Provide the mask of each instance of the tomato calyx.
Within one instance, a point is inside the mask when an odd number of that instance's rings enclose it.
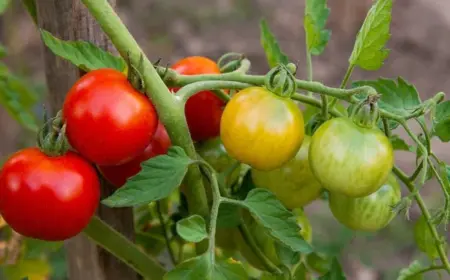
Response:
[[[377,102],[380,97],[379,95],[369,95],[365,100],[356,105],[353,109],[350,117],[356,125],[366,128],[373,128],[377,123],[379,119],[379,112]]]
[[[62,111],[59,111],[55,117],[49,119],[47,111],[44,108],[44,124],[42,128],[38,131],[37,145],[42,152],[49,156],[59,156],[65,154],[69,149],[69,144],[65,134],[66,126],[62,119]]]
[[[295,67],[290,67],[293,65],[288,66],[280,64],[269,71],[266,76],[265,81],[265,87],[270,91],[281,97],[289,98],[296,90],[296,84],[294,75],[292,70],[295,70]]]

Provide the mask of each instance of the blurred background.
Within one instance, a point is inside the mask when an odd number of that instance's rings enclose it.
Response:
[[[232,51],[246,54],[252,62],[252,73],[265,73],[268,69],[259,38],[259,19],[266,18],[282,49],[299,67],[298,77],[306,78],[303,21],[304,0],[284,0],[280,1],[266,0],[117,0],[117,11],[123,20],[152,61],[162,57],[162,64],[171,63],[185,56],[201,55],[216,59],[226,52]],[[396,0],[394,6],[393,19],[391,27],[392,37],[387,46],[392,50],[384,66],[377,72],[364,72],[358,69],[354,72],[353,80],[366,79],[375,79],[380,76],[393,79],[400,76],[416,86],[423,100],[440,91],[450,91],[450,36],[450,15],[450,1],[420,0]],[[427,259],[417,251],[412,235],[412,223],[400,215],[384,230],[376,234],[353,233],[337,223],[323,202],[319,201],[307,207],[307,212],[313,226],[315,244],[327,251],[340,253],[349,279],[395,279],[399,270],[415,259]],[[36,98],[35,104],[42,104],[46,97],[45,77],[42,54],[42,44],[35,26],[23,7],[20,1],[13,1],[6,11],[0,18],[0,41],[8,50],[6,57],[2,59],[13,73],[24,79]],[[328,26],[332,31],[331,39],[323,55],[319,57],[313,57],[314,79],[331,86],[338,86],[345,72],[356,34],[360,27],[372,2],[371,0],[342,0],[329,2],[331,13]],[[0,106],[0,162],[17,149],[34,143],[36,137],[23,128]],[[38,243],[30,245],[31,254],[45,254],[49,255],[51,274],[40,279],[65,279],[66,270],[63,248]],[[434,181],[430,181],[422,191],[428,204],[438,206],[442,203],[441,194]],[[414,167],[415,155],[400,151],[397,155],[398,164],[409,173]],[[433,149],[445,162],[450,162],[450,145],[436,142]],[[411,213],[412,221],[419,215],[413,206]],[[37,105],[34,112],[40,119],[42,111]],[[428,274],[426,279],[438,279],[436,274]],[[0,254],[6,244],[0,243]],[[450,279],[443,275],[441,279]]]

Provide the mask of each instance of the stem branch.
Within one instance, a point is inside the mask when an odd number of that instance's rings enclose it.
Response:
[[[159,221],[162,228],[164,237],[166,244],[167,249],[169,253],[170,258],[174,266],[175,265],[176,267],[177,263],[177,260],[175,256],[174,252],[171,245],[170,244],[170,239],[168,233],[168,232],[165,221],[163,215],[161,207],[161,201],[156,201],[156,208]]]

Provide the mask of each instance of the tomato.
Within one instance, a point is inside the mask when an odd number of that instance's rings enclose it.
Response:
[[[201,91],[188,99],[185,108],[185,113],[191,136],[194,141],[199,141],[204,140],[218,136],[220,132],[220,121],[225,103],[212,92],[210,91]],[[191,56],[180,60],[170,67],[180,74],[186,75],[209,74],[220,74],[220,70],[216,62],[208,58],[199,56]],[[172,91],[177,92],[180,88],[173,88]]]
[[[99,166],[99,170],[106,179],[116,187],[121,187],[126,183],[127,179],[139,173],[141,169],[141,163],[153,157],[167,153],[168,150],[171,145],[171,142],[166,130],[161,122],[159,122],[156,131],[152,140],[145,150],[140,155],[125,163],[120,165],[110,166]]]
[[[387,180],[376,192],[364,197],[360,197],[356,198],[352,197],[347,197],[341,194],[329,192],[329,206],[335,218],[341,223],[353,230],[366,231],[376,231],[383,228],[388,225],[395,215],[391,207],[400,202],[401,198],[401,194],[400,187],[394,175],[390,174]]]
[[[369,195],[379,189],[381,185],[385,182],[392,169],[394,163],[393,148],[388,138],[378,129],[366,128],[358,125],[348,118],[334,118],[326,122],[319,127],[312,137],[309,152],[310,167],[314,175],[324,188],[332,192],[339,193],[351,197],[361,197]]]
[[[228,153],[233,157],[240,161],[249,165],[255,169],[266,171],[278,168],[293,158],[300,148],[304,137],[304,123],[301,111],[291,99],[280,97],[261,87],[251,87],[240,91],[233,96],[226,106],[221,121],[221,137],[224,145]]]
[[[158,118],[154,106],[145,96],[134,89],[123,73],[112,69],[98,69],[90,72],[79,79],[70,90],[65,100],[63,108],[63,116],[66,126],[66,135],[72,147],[89,160],[100,165],[116,165],[124,163],[141,154],[150,142],[157,128]]]
[[[417,245],[420,250],[426,254],[432,259],[439,257],[439,254],[436,246],[436,242],[434,238],[426,220],[422,214],[416,222],[414,226],[414,238]]]
[[[274,193],[277,197],[288,209],[292,209],[302,207],[308,204],[319,197],[322,191],[321,185],[320,184],[312,173],[309,166],[308,153],[311,138],[309,136],[305,136],[301,147],[294,158],[279,168],[269,171],[261,171],[254,169],[251,171],[252,179],[256,186],[267,189]]]
[[[11,156],[5,163],[0,174],[0,212],[2,216],[12,229],[25,236],[48,241],[60,241],[73,237],[84,229],[94,214],[100,198],[100,184],[95,169],[81,157],[75,153],[70,151],[61,156],[50,157],[41,152],[38,148],[28,148],[20,151]]]
[[[277,247],[274,239],[264,227],[256,222],[256,220],[252,218],[248,211],[243,211],[243,218],[254,240],[262,251],[273,264],[278,265],[282,264],[277,252]],[[233,239],[236,240],[237,247],[244,258],[254,267],[261,270],[266,270],[263,264],[247,244],[238,230],[236,230],[234,234],[235,234]],[[295,212],[297,222],[301,228],[299,233],[307,242],[311,243],[312,239],[312,230],[311,225],[307,217],[301,209],[297,209]]]

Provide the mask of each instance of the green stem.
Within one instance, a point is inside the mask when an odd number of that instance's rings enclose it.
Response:
[[[291,99],[299,101],[303,103],[311,105],[315,107],[320,108],[322,107],[322,102],[313,97],[306,96],[299,93],[294,93],[291,97]],[[328,112],[328,113],[335,117],[342,117],[343,115],[335,109],[333,109]]]
[[[419,165],[416,168],[413,173],[409,178],[410,181],[413,182],[415,181],[417,177],[420,173],[423,167],[423,161],[421,161]]]
[[[128,265],[141,275],[147,279],[153,279],[158,280],[162,279],[166,271],[158,262],[146,254],[133,243],[96,216],[94,216],[83,232],[86,235],[93,241],[108,251],[113,255]]]
[[[174,253],[171,245],[170,244],[170,240],[167,229],[165,221],[163,215],[161,207],[161,201],[157,201],[156,203],[156,207],[158,218],[160,222],[162,229],[164,237],[169,254],[170,258],[172,262],[176,267],[177,264],[177,260]]]
[[[391,137],[391,132],[389,128],[388,120],[386,118],[382,118],[383,128],[386,136],[389,138]]]
[[[173,144],[182,147],[190,158],[196,159],[196,154],[195,149],[191,139],[184,114],[183,102],[178,101],[173,94],[171,94],[156,70],[141,49],[126,27],[106,0],[82,0],[92,15],[123,57],[125,57],[129,54],[130,60],[133,65],[140,65],[146,90],[156,108],[159,118],[166,128]],[[208,218],[209,212],[206,195],[198,166],[191,164],[185,179],[188,186],[187,193],[189,208],[192,213]],[[142,58],[142,64],[139,63]]]
[[[264,253],[254,239],[251,232],[250,231],[246,225],[242,218],[241,219],[241,223],[238,227],[240,233],[246,243],[251,249],[253,252],[258,258],[266,269],[270,272],[277,275],[281,275],[282,271],[274,264],[272,262]]]
[[[425,137],[425,141],[427,150],[427,153],[430,154],[431,152],[431,142],[429,133],[425,123],[423,120],[423,116],[420,117],[415,119],[421,128],[424,136]]]
[[[432,172],[435,176],[438,182],[439,183],[444,194],[444,199],[445,203],[444,208],[446,212],[448,212],[450,199],[450,194],[448,190],[444,181],[439,173],[436,169],[430,157],[427,157],[428,163]],[[447,216],[445,217],[448,218],[448,217],[447,213],[443,213]],[[445,222],[447,222],[447,219],[445,219]]]
[[[250,84],[238,82],[222,81],[202,81],[196,82],[190,84],[183,87],[177,92],[176,96],[183,100],[185,102],[192,96],[201,91],[207,90],[230,89],[241,89],[246,88],[251,86]],[[230,100],[230,98],[227,94],[220,92],[216,92],[216,94],[221,94],[217,96],[226,102]]]
[[[325,119],[323,120],[328,120],[328,97],[325,95],[321,95],[321,103],[322,113],[322,117]]]
[[[313,81],[313,73],[312,62],[312,58],[311,54],[308,49],[307,47],[306,50],[306,59],[307,75],[308,81]],[[313,95],[312,92],[309,91],[307,95],[310,97],[314,96]]]
[[[446,252],[444,244],[441,243],[440,237],[434,225],[431,221],[431,216],[420,194],[421,193],[416,192],[416,188],[405,173],[397,167],[395,165],[392,172],[405,184],[408,189],[413,195],[418,205],[421,210],[422,214],[426,220],[432,235],[435,240],[435,244],[442,263],[445,269],[450,273],[450,264]]]
[[[354,65],[349,65],[349,67],[348,67],[344,77],[341,83],[340,87],[341,89],[345,89],[347,85],[348,81],[350,78],[352,74],[354,69]],[[334,108],[334,107],[338,100],[336,99],[332,99],[330,102],[330,108]]]
[[[431,266],[418,271],[408,277],[410,279],[414,279],[414,277],[419,275],[422,274],[432,271],[439,270],[444,270],[446,269],[445,266],[441,265],[439,266],[435,265],[437,266]]]

